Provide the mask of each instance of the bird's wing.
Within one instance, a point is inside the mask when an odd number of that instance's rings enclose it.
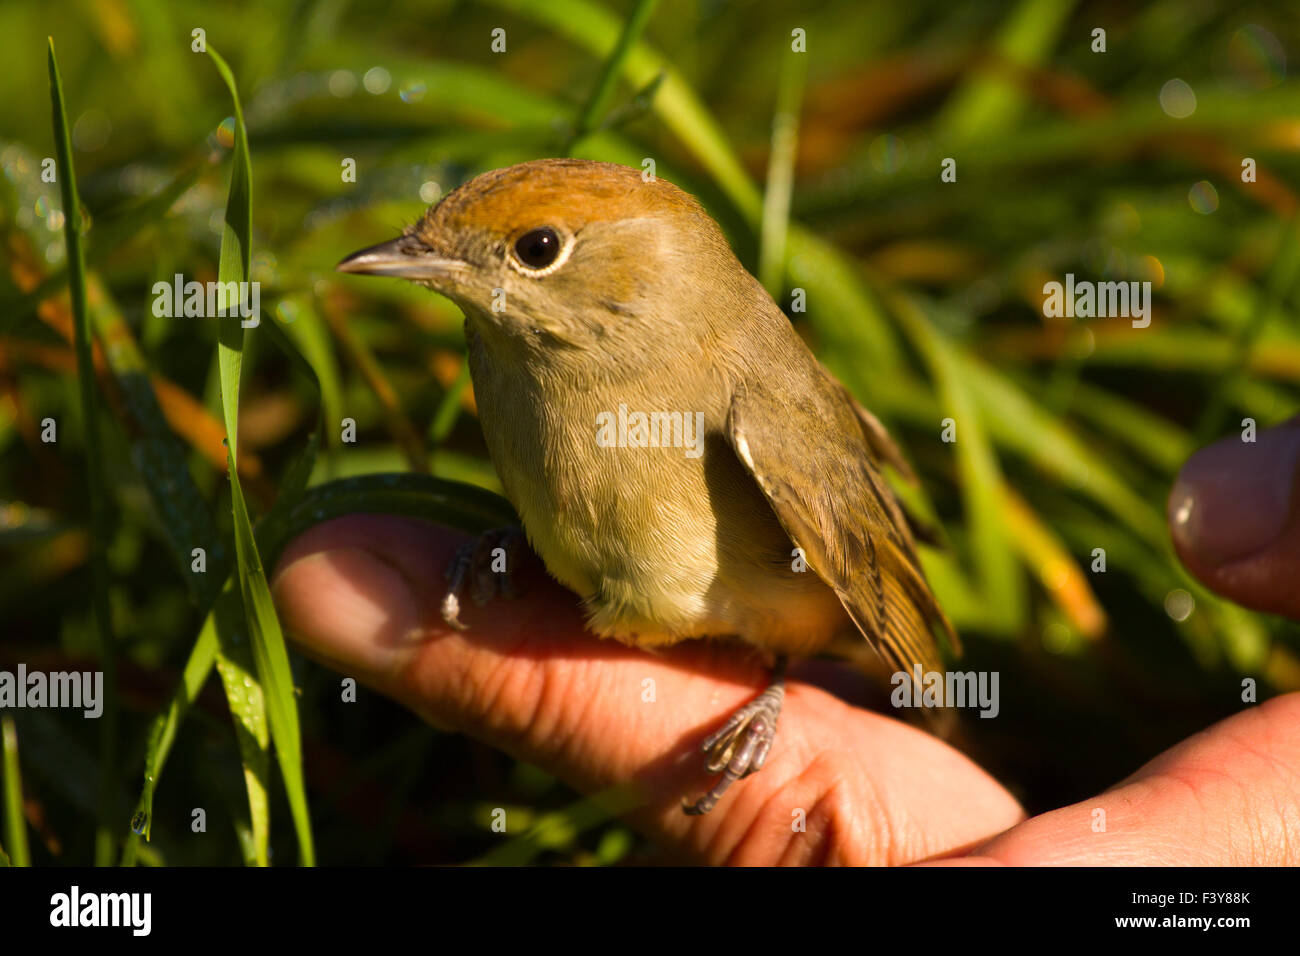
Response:
[[[815,572],[832,587],[855,624],[892,670],[910,674],[917,663],[924,672],[943,670],[932,626],[943,628],[954,651],[960,648],[955,632],[933,596],[921,570],[903,512],[880,472],[880,456],[899,461],[903,458],[878,421],[857,407],[850,394],[828,379],[810,392],[778,394],[763,384],[742,386],[733,397],[727,429],[732,447],[770,503],[780,523]]]

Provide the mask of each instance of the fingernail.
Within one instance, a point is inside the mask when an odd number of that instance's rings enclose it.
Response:
[[[1183,467],[1170,494],[1168,515],[1172,534],[1180,551],[1215,567],[1260,552],[1280,536],[1290,516],[1300,460],[1300,415],[1285,424],[1259,432],[1252,443],[1237,437],[1222,440],[1196,452]]]

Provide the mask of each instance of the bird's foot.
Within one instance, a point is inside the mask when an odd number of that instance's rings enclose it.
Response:
[[[511,598],[519,595],[519,585],[514,575],[527,544],[520,528],[492,529],[459,548],[446,572],[448,587],[441,604],[441,616],[446,624],[458,630],[468,629],[459,618],[462,598],[467,590],[476,605],[482,606],[498,594]]]
[[[732,783],[761,769],[775,739],[778,721],[784,700],[784,660],[780,658],[770,686],[755,699],[732,714],[727,723],[703,742],[702,751],[707,754],[706,769],[711,773],[722,773],[721,777],[711,790],[693,804],[682,806],[687,815],[703,815],[712,810]]]

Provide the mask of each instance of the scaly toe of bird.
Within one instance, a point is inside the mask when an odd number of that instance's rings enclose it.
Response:
[[[710,791],[693,804],[684,806],[684,812],[690,815],[702,815],[711,811],[732,783],[761,769],[773,744],[784,697],[784,682],[778,679],[753,701],[736,711],[721,728],[703,742],[702,749],[707,755],[706,768],[710,773],[722,773],[721,778]]]

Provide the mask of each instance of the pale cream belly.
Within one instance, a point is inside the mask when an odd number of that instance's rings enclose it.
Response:
[[[595,463],[587,461],[580,481],[570,481],[564,462],[552,462],[544,482],[513,468],[506,481],[532,545],[553,575],[585,600],[593,633],[641,647],[658,647],[697,637],[733,637],[776,653],[807,655],[821,650],[836,637],[855,630],[837,597],[812,569],[796,570],[792,545],[759,492],[727,447],[714,443],[699,460],[686,458],[678,448],[611,449]]]

